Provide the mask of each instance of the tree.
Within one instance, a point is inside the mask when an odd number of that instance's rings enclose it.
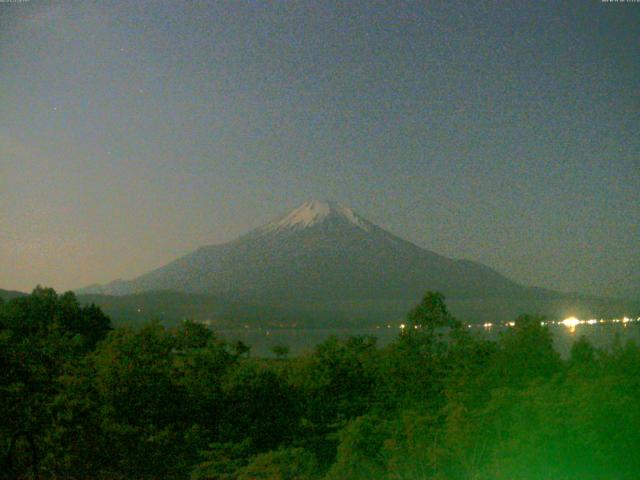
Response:
[[[407,314],[408,326],[408,332],[410,333],[417,328],[423,328],[432,331],[436,328],[448,326],[450,327],[456,324],[454,317],[450,314],[447,308],[444,295],[441,293],[428,291],[424,296],[418,305],[417,305]]]
[[[175,361],[175,373],[176,381],[184,390],[187,399],[188,409],[188,418],[205,429],[211,441],[218,438],[219,422],[225,408],[223,389],[223,382],[229,370],[239,359],[229,352],[225,343],[210,336],[208,342],[205,346],[181,351]],[[189,336],[190,342],[195,337]],[[179,343],[183,342],[178,338]],[[201,341],[197,341],[198,346]]]
[[[203,324],[190,320],[184,320],[176,330],[177,348],[184,349],[201,348],[205,347],[210,340],[215,339],[214,333],[210,328]]]
[[[544,317],[528,315],[522,315],[515,320],[515,326],[502,335],[498,342],[499,347],[496,356],[495,369],[493,373],[495,380],[503,385],[516,387],[525,385],[532,380],[538,378],[548,379],[560,370],[561,362],[558,352],[554,349],[552,336],[547,326],[543,326]]]
[[[591,344],[587,338],[583,335],[577,340],[573,344],[571,348],[568,363],[569,370],[577,375],[584,376],[582,377],[598,375],[598,356],[602,354]]]
[[[271,348],[271,351],[275,354],[278,359],[282,360],[286,358],[289,353],[289,347],[285,345],[276,345]]]
[[[367,479],[383,478],[385,473],[386,465],[383,447],[386,439],[390,436],[389,427],[384,419],[374,415],[369,414],[358,417],[350,422],[339,434],[340,442],[337,449],[337,457],[326,478],[327,480],[340,479]]]
[[[187,463],[195,461],[198,448],[203,447],[189,417],[190,410],[185,389],[175,377],[176,338],[157,322],[153,322],[136,331],[126,328],[118,329],[111,333],[106,341],[100,344],[93,360],[96,368],[95,385],[101,407],[101,431],[109,440],[106,453],[111,460],[111,465],[115,470],[137,478],[153,476],[157,478],[174,478],[183,475]]]
[[[37,286],[30,295],[13,299],[4,306],[0,325],[17,333],[21,338],[42,339],[56,332],[60,335],[81,335],[85,350],[90,350],[94,348],[97,342],[103,339],[112,328],[110,320],[97,306],[93,305],[80,307],[74,292],[67,292],[61,295],[57,295],[54,289]]]
[[[378,368],[376,342],[372,337],[352,337],[346,340],[331,337],[316,347],[315,353],[292,360],[290,380],[300,396],[302,445],[314,453],[321,465],[326,466],[335,458],[337,442],[336,433],[352,418],[364,414],[377,404]]]
[[[311,480],[318,478],[317,473],[318,467],[317,462],[313,454],[301,448],[282,448],[260,454],[252,458],[248,465],[238,470],[236,479],[241,480]]]
[[[240,442],[212,443],[207,450],[201,453],[201,461],[192,468],[191,475],[191,480],[236,480],[238,471],[248,463],[253,451],[250,439]]]
[[[221,415],[220,437],[225,441],[238,442],[248,439],[257,452],[275,448],[284,441],[292,439],[298,424],[298,402],[294,391],[288,383],[265,364],[245,359],[229,370],[223,381],[223,389],[225,408]]]
[[[37,448],[46,448],[43,458],[43,467],[58,468],[61,462],[52,462],[52,452],[61,452],[60,441],[67,449],[62,457],[71,457],[69,438],[81,439],[80,426],[65,429],[57,419],[61,411],[57,404],[66,385],[64,379],[83,364],[85,357],[107,333],[111,329],[110,320],[95,306],[81,307],[72,291],[59,296],[53,289],[38,286],[30,295],[12,299],[0,308],[0,413],[0,438],[10,438],[20,431],[32,437]],[[65,415],[74,415],[67,408]],[[17,471],[15,475],[20,476],[23,472]],[[88,457],[85,462],[90,463]]]
[[[436,408],[442,401],[442,388],[447,366],[443,359],[448,346],[441,332],[436,333],[437,328],[454,326],[454,330],[446,333],[457,332],[458,323],[448,311],[444,297],[441,293],[428,291],[421,300],[407,315],[407,326],[401,333],[399,340],[385,350],[383,363],[385,370],[384,379],[387,398],[400,398],[412,402],[425,402]]]
[[[247,345],[242,341],[238,340],[234,342],[232,346],[235,353],[238,357],[240,357],[244,355],[249,358],[251,347]]]

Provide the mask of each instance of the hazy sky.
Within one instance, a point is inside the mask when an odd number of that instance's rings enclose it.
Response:
[[[640,3],[614,4],[590,0],[567,2],[268,2],[30,2],[0,4],[0,288],[30,290],[37,282],[63,290],[140,274],[203,245],[227,241],[286,212],[307,199],[333,199],[346,204],[370,220],[422,246],[446,255],[482,261],[520,282],[567,290],[610,293],[640,279]]]

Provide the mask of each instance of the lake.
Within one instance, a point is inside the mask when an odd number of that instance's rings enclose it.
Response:
[[[261,328],[249,328],[216,330],[226,340],[240,340],[252,347],[251,354],[255,356],[274,357],[271,348],[277,345],[289,346],[290,355],[296,355],[309,351],[332,335],[342,338],[350,336],[373,336],[377,338],[379,346],[384,346],[395,340],[401,332],[400,325],[363,328],[330,328],[326,329],[282,328],[273,329]],[[600,320],[602,319],[580,320],[571,318],[562,322],[549,322],[547,326],[552,332],[556,349],[566,358],[574,341],[584,335],[595,346],[601,348],[609,348],[618,337],[623,344],[630,339],[640,344],[640,319],[636,318]],[[501,333],[511,328],[508,324],[497,325],[486,324],[466,326],[472,333],[491,339],[497,339]]]

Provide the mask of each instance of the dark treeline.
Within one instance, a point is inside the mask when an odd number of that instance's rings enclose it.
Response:
[[[253,358],[247,345],[223,341],[206,327],[191,321],[171,330],[152,322],[139,329],[112,328],[109,320],[96,306],[81,307],[72,293],[58,295],[51,289],[38,288],[30,295],[0,304],[0,477],[31,478],[35,469],[40,478],[101,479],[515,479],[637,479],[640,466],[640,350],[635,344],[614,344],[607,350],[597,350],[584,339],[577,340],[565,361],[553,349],[551,335],[538,318],[524,316],[495,343],[471,335],[450,316],[441,295],[430,293],[408,314],[406,332],[386,348],[378,348],[373,337],[329,338],[311,353],[288,359],[286,347],[277,350],[278,359]]]

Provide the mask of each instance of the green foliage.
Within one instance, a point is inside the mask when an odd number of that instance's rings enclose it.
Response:
[[[214,332],[205,325],[189,320],[187,320],[182,322],[176,332],[176,347],[183,350],[205,347],[210,341],[215,340]]]
[[[187,350],[182,350],[174,356],[174,377],[185,397],[185,403],[189,408],[185,413],[190,421],[205,428],[211,440],[216,439],[217,432],[220,427],[220,421],[226,408],[225,397],[223,390],[223,382],[228,370],[237,362],[237,358],[229,352],[228,346],[211,335],[204,346]]]
[[[508,330],[499,341],[498,357],[494,365],[495,370],[493,374],[495,378],[499,379],[503,384],[511,386],[523,386],[532,380],[539,378],[547,379],[560,370],[561,366],[560,356],[554,348],[551,334],[546,326],[542,326],[543,317],[522,315],[516,319],[514,328]]]
[[[245,441],[235,443],[231,442],[221,443],[215,443],[210,445],[209,449],[202,452],[200,456],[200,462],[192,469],[190,477],[193,480],[236,480],[237,471],[246,465],[253,452],[250,439],[243,440]]]
[[[418,305],[417,305],[407,314],[408,326],[408,331],[411,332],[417,327],[432,330],[438,327],[453,326],[457,323],[448,311],[445,301],[445,297],[442,293],[429,291],[424,296]]]
[[[318,477],[318,466],[315,457],[309,452],[300,448],[282,448],[277,450],[271,451],[254,456],[247,465],[237,470],[237,480],[312,480]]]
[[[0,314],[0,328],[11,331],[23,338],[40,339],[55,333],[69,336],[80,335],[84,349],[92,349],[99,340],[103,339],[111,328],[110,320],[94,305],[80,307],[73,292],[68,292],[62,295],[57,295],[55,290],[38,286],[31,295],[15,298],[3,305]]]
[[[345,341],[331,337],[317,347],[313,355],[296,359],[290,375],[293,386],[299,392],[301,413],[302,444],[316,455],[319,462],[325,466],[334,460],[338,439],[337,432],[351,419],[364,413],[376,404],[376,388],[378,375],[376,363],[377,352],[375,339],[370,337],[353,337]]]
[[[370,414],[355,418],[339,433],[339,446],[337,450],[337,458],[325,478],[328,480],[349,478],[354,480],[360,479],[383,478],[385,471],[385,460],[383,452],[384,443],[389,436],[388,422],[376,415]]]
[[[284,441],[291,440],[297,426],[297,403],[295,394],[286,381],[265,365],[252,362],[241,362],[224,378],[223,391],[227,407],[221,414],[221,433],[223,440],[239,442],[248,438],[257,451],[272,449]]]
[[[234,342],[232,346],[234,351],[237,356],[245,356],[248,358],[250,354],[251,348],[251,347],[247,345],[243,342],[240,340],[238,340]]]
[[[179,407],[183,391],[172,380],[173,360],[173,351],[176,345],[176,338],[157,323],[150,323],[137,332],[127,328],[114,331],[96,353],[94,360],[96,368],[95,386],[104,403],[105,412],[111,417],[129,425],[142,426],[150,425],[159,426],[166,425],[174,421],[180,412],[167,411],[168,406]]]
[[[282,359],[286,358],[289,353],[289,347],[285,345],[276,345],[271,348],[271,351],[275,354],[278,359]]]
[[[0,413],[0,447],[4,452],[10,439],[19,432],[26,432],[36,438],[38,444],[67,439],[67,432],[55,427],[56,405],[67,386],[61,379],[73,371],[81,368],[85,357],[105,336],[111,328],[109,320],[96,306],[80,307],[72,292],[58,296],[54,290],[37,287],[31,295],[12,299],[0,306]],[[46,469],[48,459],[52,458],[55,450],[62,451],[56,444],[42,455]],[[61,453],[60,462],[68,462],[69,450]],[[19,476],[19,471],[7,471],[8,477]],[[82,403],[91,403],[88,395]],[[75,388],[75,384],[68,384],[69,389]]]

